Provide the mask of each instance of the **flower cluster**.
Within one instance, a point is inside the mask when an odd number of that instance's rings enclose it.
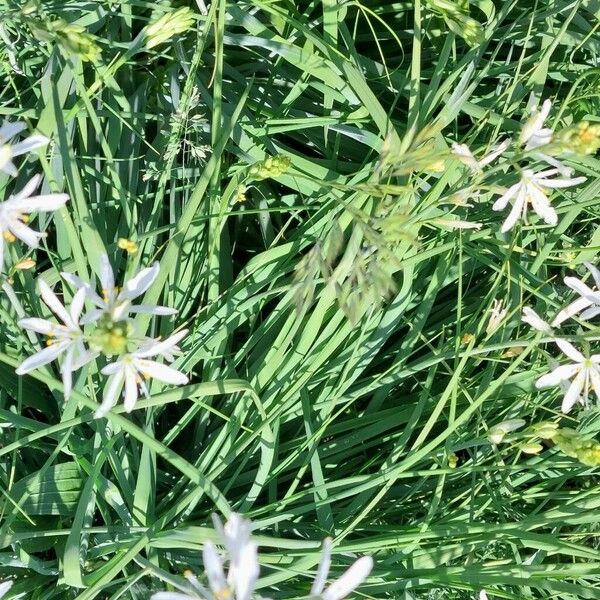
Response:
[[[536,382],[537,388],[560,387],[564,392],[561,409],[563,413],[569,413],[576,404],[588,407],[590,395],[592,391],[600,402],[600,354],[591,354],[588,347],[584,354],[570,342],[562,338],[560,333],[555,328],[571,318],[576,317],[583,321],[588,321],[600,314],[600,272],[592,263],[585,263],[594,282],[594,288],[590,288],[584,281],[575,277],[565,277],[564,283],[580,296],[570,303],[555,316],[551,323],[545,322],[531,307],[524,307],[522,320],[535,329],[552,337],[554,342],[571,363],[559,365],[554,359],[550,360],[551,371],[539,378]]]
[[[181,588],[181,592],[158,592],[152,596],[150,600],[249,600],[259,597],[254,593],[259,576],[258,547],[251,537],[252,526],[250,522],[234,512],[224,526],[217,517],[213,517],[214,525],[223,546],[222,555],[211,541],[205,541],[203,551],[203,560],[208,589],[203,585],[195,575],[187,572],[186,577],[189,587]],[[331,563],[332,540],[328,538],[323,543],[322,556],[310,593],[310,598],[322,600],[341,600],[349,595],[367,578],[373,567],[372,557],[364,556],[355,561],[340,578],[326,586]]]
[[[557,158],[556,154],[586,153],[596,142],[600,143],[600,130],[589,126],[580,126],[569,129],[569,135],[556,136],[550,128],[543,126],[551,111],[551,100],[545,100],[539,109],[534,109],[520,131],[517,144],[508,139],[501,142],[487,154],[477,159],[466,144],[452,144],[452,154],[470,169],[478,178],[478,184],[470,192],[474,195],[478,194],[481,178],[485,176],[484,169],[505,154],[509,148],[514,147],[511,159],[498,167],[509,166],[519,174],[519,181],[500,191],[500,196],[491,207],[495,211],[503,211],[511,204],[510,210],[500,230],[503,234],[514,228],[519,221],[527,224],[530,208],[547,225],[555,226],[558,222],[558,216],[548,196],[550,190],[578,185],[586,181],[585,177],[572,177],[574,171]],[[547,163],[551,168],[538,168],[539,163]]]
[[[68,309],[48,284],[40,278],[38,285],[41,298],[57,319],[53,320],[36,317],[21,318],[18,324],[25,329],[46,336],[46,346],[23,361],[16,371],[19,376],[59,359],[65,399],[72,391],[74,373],[100,356],[106,357],[108,363],[101,368],[101,373],[108,377],[104,390],[102,402],[95,415],[104,416],[117,402],[124,387],[124,409],[129,412],[133,409],[140,393],[149,394],[147,380],[154,379],[169,384],[180,385],[188,382],[188,376],[156,359],[161,358],[168,363],[173,362],[179,350],[178,344],[188,332],[183,329],[164,340],[147,338],[136,334],[132,315],[143,313],[154,315],[173,315],[178,311],[167,307],[134,303],[135,299],[147,291],[159,274],[159,263],[146,268],[117,288],[112,267],[107,256],[101,255],[99,274],[101,293],[72,273],[62,273],[63,280],[70,286],[72,295]],[[0,267],[4,261],[5,241],[13,242],[19,239],[31,248],[37,248],[44,234],[33,230],[27,225],[30,213],[55,211],[66,204],[68,197],[65,193],[33,195],[40,183],[42,176],[36,175],[19,191],[0,204]],[[12,159],[48,143],[49,139],[40,135],[34,135],[21,142],[10,142],[26,128],[22,123],[5,123],[0,128],[0,169],[12,177],[18,173]],[[21,260],[14,268],[26,268],[36,265],[32,260],[25,266]]]
[[[38,283],[41,297],[61,323],[38,318],[22,318],[18,325],[47,337],[47,346],[24,361],[17,369],[17,374],[22,375],[62,357],[61,371],[65,398],[71,393],[73,373],[102,354],[112,361],[101,369],[101,373],[108,376],[102,403],[96,412],[96,417],[104,416],[117,402],[124,386],[124,408],[129,413],[134,407],[140,392],[148,395],[147,380],[152,378],[165,383],[180,385],[188,382],[188,377],[172,367],[152,359],[160,356],[167,362],[172,362],[179,350],[177,345],[188,332],[184,329],[163,340],[136,336],[132,315],[143,313],[154,315],[172,315],[178,311],[167,307],[134,303],[153,283],[159,273],[158,263],[144,269],[127,281],[120,289],[116,287],[114,273],[107,256],[103,255],[101,259],[100,275],[101,293],[72,273],[62,273],[62,277],[75,291],[68,309],[64,306],[51,288],[41,278]],[[86,302],[93,307],[84,312]]]

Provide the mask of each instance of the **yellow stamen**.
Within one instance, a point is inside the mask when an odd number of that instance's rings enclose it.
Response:
[[[16,263],[15,268],[19,270],[27,270],[32,268],[36,265],[36,261],[28,257],[27,257]]]
[[[138,246],[136,242],[121,237],[118,241],[118,247],[123,250],[124,250],[129,254],[135,254],[138,250]]]
[[[4,231],[3,234],[4,239],[8,242],[11,243],[16,241],[16,237],[10,232],[8,231]]]

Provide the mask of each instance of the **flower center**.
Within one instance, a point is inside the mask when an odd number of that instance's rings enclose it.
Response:
[[[108,317],[103,317],[99,322],[97,327],[92,333],[90,337],[90,345],[104,354],[109,356],[122,354],[126,352],[130,333],[131,335],[131,325],[126,321],[113,321]]]

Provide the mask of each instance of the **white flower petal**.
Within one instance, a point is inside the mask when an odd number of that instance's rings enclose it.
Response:
[[[69,199],[69,195],[62,193],[55,193],[53,194],[47,194],[36,196],[32,196],[19,201],[18,206],[18,210],[24,213],[39,212],[48,212],[57,210],[63,207]]]
[[[133,353],[137,358],[145,358],[158,355],[162,355],[167,351],[177,345],[185,336],[189,332],[186,328],[161,341],[154,341],[143,349],[141,349]]]
[[[86,296],[86,291],[84,288],[80,288],[76,293],[73,298],[71,303],[69,311],[72,322],[75,324],[79,323],[79,321],[84,304]]]
[[[557,339],[556,338],[555,342],[565,355],[575,362],[582,363],[586,360],[582,353],[577,350],[571,343],[565,340]]]
[[[588,262],[583,262],[586,267],[590,272],[594,280],[596,287],[600,289],[600,270],[593,265],[592,263]]]
[[[545,374],[536,381],[535,385],[537,389],[556,386],[561,382],[568,379],[573,376],[576,372],[580,370],[580,365],[569,364],[567,365],[563,365],[558,367],[549,373]]]
[[[578,298],[558,313],[552,322],[553,327],[558,325],[577,314],[584,309],[590,306],[592,302],[586,298]]]
[[[142,304],[138,305],[130,305],[128,309],[128,313],[138,313],[151,314],[159,316],[168,316],[177,314],[179,310],[172,308],[163,306],[155,305],[147,305]]]
[[[54,292],[43,279],[39,278],[38,284],[42,298],[47,305],[64,324],[69,328],[76,329],[76,327],[69,314]]]
[[[563,399],[561,409],[563,413],[567,414],[579,399],[586,379],[586,372],[583,368],[577,375],[569,387]]]
[[[152,284],[158,275],[159,273],[159,263],[155,263],[150,267],[146,268],[139,272],[137,275],[126,282],[120,296],[131,300],[143,294]]]
[[[162,382],[174,385],[183,385],[188,383],[189,379],[185,374],[169,366],[153,361],[145,359],[135,359],[135,365],[142,375],[155,379]]]
[[[544,220],[545,223],[551,225],[556,225],[558,221],[557,213],[551,205],[549,200],[543,192],[536,185],[530,185],[527,189],[532,206],[537,215]]]
[[[235,566],[235,576],[233,582],[233,586],[235,590],[236,600],[250,600],[252,596],[257,579],[259,575],[259,566],[257,552],[257,545],[251,541],[241,546]]]
[[[6,143],[22,131],[26,129],[26,123],[19,121],[5,121],[0,128],[0,144]]]
[[[35,231],[20,221],[13,219],[7,225],[11,233],[22,241],[31,248],[37,248],[39,244],[39,240],[44,237],[44,234]]]
[[[68,341],[64,341],[60,342],[57,342],[45,348],[29,357],[21,363],[21,364],[15,371],[17,375],[22,375],[49,363],[56,359],[68,346],[70,342]]]
[[[2,598],[9,590],[12,587],[13,583],[12,581],[7,581],[0,583],[0,598]]]
[[[61,366],[60,370],[62,375],[63,383],[63,392],[65,400],[69,399],[72,389],[72,375],[73,367],[72,369],[74,347],[71,343],[66,350],[64,360]]]
[[[211,589],[214,593],[216,597],[227,588],[227,582],[225,576],[221,559],[219,556],[213,543],[209,541],[204,542],[203,555],[203,560],[205,572]]]
[[[43,335],[54,335],[57,328],[56,324],[44,319],[38,318],[25,318],[18,321],[19,326],[29,330],[34,331]]]
[[[579,316],[579,318],[586,321],[595,318],[599,313],[600,315],[600,305],[597,305],[583,311]]]
[[[126,412],[131,412],[135,406],[138,398],[138,388],[136,380],[136,374],[134,368],[125,368],[124,372],[125,374],[125,386],[124,407]]]
[[[113,270],[107,255],[103,253],[100,257],[100,270],[99,277],[102,288],[104,290],[108,293],[112,293],[115,287],[115,283]]]
[[[331,538],[326,538],[323,542],[321,559],[318,567],[316,576],[311,588],[310,596],[319,596],[323,590],[328,576],[331,564],[331,552],[332,542]]]
[[[581,296],[586,298],[594,303],[600,303],[600,293],[596,292],[579,279],[574,277],[564,277],[564,283],[576,292]]]
[[[11,208],[18,207],[22,201],[30,196],[36,190],[39,185],[42,178],[41,174],[37,174],[30,178],[30,179],[20,191],[9,197],[7,203]]]
[[[21,155],[48,144],[49,138],[39,134],[35,134],[30,136],[24,140],[15,144],[12,144],[12,155],[15,156]]]
[[[598,400],[600,401],[600,374],[597,368],[592,367],[588,369],[589,376],[591,385],[595,393]]]
[[[526,203],[525,189],[521,186],[519,189],[512,208],[501,228],[501,233],[506,233],[512,229],[518,221],[520,217],[522,217],[526,207],[525,203]]]
[[[511,139],[508,138],[499,143],[496,147],[491,150],[489,154],[488,154],[479,161],[479,166],[482,167],[487,165],[494,161],[498,157],[505,152],[511,143]]]
[[[527,306],[523,307],[522,321],[528,324],[533,328],[541,332],[547,333],[551,333],[551,328],[549,324],[541,319],[537,313],[531,308]]]
[[[520,183],[512,186],[497,199],[492,206],[492,210],[497,211],[503,210],[508,204],[510,200],[516,196],[520,190],[521,186]]]
[[[123,383],[124,376],[122,368],[109,378],[104,390],[104,394],[102,403],[95,412],[95,417],[98,418],[104,417],[117,402]]]
[[[357,588],[364,581],[371,571],[373,566],[373,559],[368,556],[364,556],[359,559],[336,581],[325,590],[322,595],[322,600],[341,600]]]
[[[587,177],[575,177],[577,178],[551,179],[546,179],[536,178],[536,183],[541,187],[553,189],[564,188],[573,186],[578,185],[586,181]]]

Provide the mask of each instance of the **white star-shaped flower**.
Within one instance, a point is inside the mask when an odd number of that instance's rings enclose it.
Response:
[[[519,141],[525,148],[525,150],[536,150],[532,154],[533,157],[546,162],[557,169],[564,176],[569,177],[572,173],[572,169],[563,164],[561,161],[545,152],[539,149],[552,143],[553,132],[550,128],[544,127],[544,123],[549,115],[552,105],[551,101],[548,99],[542,103],[542,107],[538,109],[534,108],[531,116],[523,126],[520,134]]]
[[[530,205],[538,216],[546,223],[550,225],[556,225],[558,219],[555,211],[545,193],[546,189],[564,188],[580,184],[585,181],[586,177],[566,178],[557,178],[551,179],[550,177],[558,173],[558,169],[554,168],[537,173],[530,169],[523,169],[521,180],[512,186],[493,204],[492,209],[496,211],[503,210],[512,200],[512,208],[501,229],[504,234],[513,228],[520,218],[527,223],[527,215]]]
[[[586,261],[585,265],[591,274],[595,284],[595,289],[591,288],[580,279],[575,277],[565,277],[563,282],[581,296],[557,314],[555,318],[552,322],[552,326],[557,326],[566,320],[578,314],[580,319],[587,320],[591,319],[600,314],[600,271],[592,264]]]
[[[368,556],[364,556],[355,561],[337,580],[324,589],[329,572],[331,561],[331,550],[332,542],[330,538],[326,538],[323,543],[322,552],[322,556],[315,579],[312,586],[310,596],[322,600],[341,600],[346,597],[362,584],[372,570],[373,564],[372,558]]]
[[[158,340],[153,340],[136,350],[122,355],[119,359],[103,368],[101,372],[109,377],[104,390],[103,400],[95,415],[99,417],[105,416],[116,403],[123,386],[125,387],[124,400],[124,406],[127,413],[134,409],[141,389],[145,396],[149,396],[146,380],[153,379],[166,383],[176,385],[182,385],[188,383],[189,379],[185,374],[169,366],[154,360],[149,360],[150,357],[162,357],[168,360],[173,358],[173,352],[178,350],[177,343],[187,334],[187,330],[183,330],[162,341]]]
[[[0,170],[12,176],[17,176],[17,170],[11,159],[15,157],[24,154],[32,150],[47,144],[50,140],[44,136],[38,134],[30,136],[24,140],[10,145],[10,140],[26,128],[26,124],[19,122],[5,122],[0,128]]]
[[[21,191],[11,196],[5,201],[0,203],[0,262],[4,254],[4,241],[14,241],[17,237],[31,248],[37,248],[40,240],[45,234],[34,231],[26,225],[29,213],[38,212],[49,212],[62,208],[68,200],[68,195],[60,193],[56,194],[47,194],[32,196],[33,191],[38,187],[41,178],[38,174],[28,182]]]
[[[587,407],[590,391],[593,390],[600,401],[600,355],[596,354],[586,357],[567,341],[558,339],[554,341],[567,357],[574,361],[573,363],[559,366],[537,380],[536,387],[541,388],[559,386],[564,382],[573,378],[564,396],[561,409],[564,414],[568,413],[577,402]]]
[[[16,370],[17,375],[22,375],[64,356],[60,369],[63,381],[65,398],[69,398],[72,388],[72,374],[84,365],[94,359],[98,353],[87,350],[84,344],[84,337],[80,325],[80,318],[85,299],[85,289],[79,289],[73,298],[69,311],[65,308],[51,288],[44,281],[39,279],[39,288],[42,299],[62,323],[55,323],[51,321],[39,318],[24,318],[19,321],[20,326],[48,337],[48,346],[26,359]]]
[[[127,319],[130,313],[146,313],[156,315],[172,315],[177,313],[177,309],[153,305],[133,304],[134,300],[146,292],[159,274],[159,264],[155,263],[150,267],[141,270],[137,275],[125,282],[121,289],[116,288],[114,272],[107,255],[101,255],[100,260],[100,282],[102,289],[100,296],[89,284],[84,282],[78,277],[70,273],[62,273],[63,277],[72,285],[77,288],[85,287],[87,296],[96,307],[85,315],[83,323],[93,323],[105,315],[115,322]]]
[[[203,555],[204,566],[210,590],[203,587],[194,575],[186,575],[187,580],[197,594],[193,596],[177,592],[161,592],[153,595],[151,600],[194,600],[201,598],[208,600],[250,600],[253,596],[254,589],[259,576],[258,549],[257,545],[250,537],[252,527],[250,521],[243,518],[238,514],[232,512],[224,527],[218,517],[213,516],[214,525],[224,547],[225,551],[224,556],[220,555],[215,545],[210,541],[204,542]],[[225,562],[229,563],[227,573],[224,566]]]

